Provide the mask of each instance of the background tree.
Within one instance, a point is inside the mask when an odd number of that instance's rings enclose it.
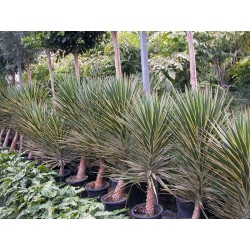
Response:
[[[122,76],[121,63],[120,58],[120,54],[118,40],[117,31],[111,31],[112,38],[114,49],[114,58],[115,62],[116,76],[117,78],[121,78]]]

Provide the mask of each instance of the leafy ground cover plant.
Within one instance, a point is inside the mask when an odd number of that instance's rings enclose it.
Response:
[[[20,218],[29,219],[33,218],[40,219],[51,218],[49,219],[62,218],[74,219],[77,218],[126,218],[121,212],[124,212],[125,210],[110,212],[104,211],[104,208],[103,204],[98,202],[94,199],[87,198],[81,199],[77,194],[83,190],[68,185],[64,186],[57,184],[54,178],[57,174],[56,172],[50,170],[44,165],[35,166],[34,162],[28,161],[24,161],[20,155],[15,153],[9,153],[6,151],[1,151],[0,156],[0,171],[1,175],[0,182],[0,197],[5,197],[5,203],[0,209],[0,218]]]

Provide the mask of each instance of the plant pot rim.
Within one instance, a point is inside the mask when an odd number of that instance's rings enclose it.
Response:
[[[126,196],[123,198],[119,200],[115,201],[106,201],[105,198],[110,194],[108,193],[109,194],[104,194],[103,197],[102,195],[100,199],[102,203],[103,202],[105,204],[112,205],[113,203],[113,205],[117,204],[121,204],[126,203],[127,199],[127,196]]]
[[[88,177],[86,174],[85,177],[79,180],[75,180],[75,181],[69,179],[76,176],[75,174],[74,176],[70,176],[66,178],[65,182],[69,184],[75,184],[80,183],[87,180],[88,178]]]
[[[106,189],[109,185],[110,184],[106,181],[103,182],[105,183],[104,186],[101,188],[95,189],[87,187],[88,183],[85,185],[85,189],[91,191],[101,191]]]
[[[140,204],[139,204],[135,206],[131,209],[131,213],[129,214],[131,214],[133,218],[142,219],[152,219],[156,218],[161,215],[163,211],[163,207],[159,204],[154,204],[155,209],[156,208],[158,208],[159,211],[155,214],[152,216],[147,216],[143,215],[143,216],[135,214],[134,211],[137,207],[142,206],[146,206],[146,203],[142,203]]]

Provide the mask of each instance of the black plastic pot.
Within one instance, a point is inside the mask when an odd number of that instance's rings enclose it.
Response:
[[[107,194],[108,190],[109,184],[106,180],[105,183],[104,187],[98,189],[88,188],[86,183],[85,188],[87,192],[89,198],[93,198],[100,197],[105,194]]]
[[[97,176],[97,171],[98,173],[99,166],[90,166],[92,167],[87,167],[86,171],[89,178],[87,179],[90,181],[95,181]]]
[[[178,196],[175,196],[177,208],[177,217],[180,219],[191,219],[194,209],[194,203],[183,198]]]
[[[139,204],[133,207],[130,212],[130,217],[134,219],[160,219],[161,217],[161,215],[163,211],[163,207],[161,205],[157,204],[154,205],[155,210],[156,212],[154,216],[138,215],[136,212],[137,208],[140,206],[146,206],[146,203],[142,203],[144,204]]]
[[[59,182],[57,183],[61,182],[65,182],[66,178],[69,177],[71,172],[69,171],[71,170],[65,169],[64,170],[64,175],[60,176],[59,175],[56,177],[55,178],[56,182]]]
[[[75,187],[83,187],[87,180],[88,180],[88,176],[85,176],[83,179],[79,180],[73,181],[70,179],[71,177],[72,176],[68,177],[65,179],[65,181],[66,183],[71,185]]]
[[[126,187],[125,189],[125,193],[128,194],[128,198],[127,205],[128,208],[131,208],[137,205],[138,204],[143,203],[146,199],[146,192],[147,184],[143,182],[143,183],[138,184],[134,184]]]
[[[117,185],[118,182],[119,181],[113,178],[108,179],[110,180],[110,189],[113,190],[114,190]]]
[[[112,211],[125,208],[127,199],[126,196],[124,199],[117,201],[106,201],[107,194],[103,195],[100,199],[101,201],[104,205],[106,211]]]

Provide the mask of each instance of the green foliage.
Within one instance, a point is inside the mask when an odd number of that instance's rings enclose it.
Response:
[[[184,94],[182,94],[176,91],[171,100],[173,107],[169,119],[171,121],[170,128],[174,138],[174,149],[176,153],[175,158],[175,164],[172,169],[171,175],[173,186],[175,193],[197,204],[202,208],[210,197],[210,185],[208,176],[212,173],[207,167],[207,157],[205,153],[208,150],[207,143],[210,139],[206,131],[213,135],[215,129],[211,123],[212,122],[222,123],[225,117],[225,111],[229,108],[225,104],[226,92],[218,88],[214,89],[207,87],[203,89],[201,87],[194,91],[190,91],[186,90]]]
[[[241,87],[246,85],[250,85],[250,58],[248,57],[246,57],[236,63],[235,64],[232,68],[230,72],[232,76],[234,79],[234,84],[237,86]]]
[[[209,149],[208,153],[208,166],[216,173],[211,180],[213,187],[213,200],[209,205],[212,211],[220,218],[250,218],[250,177],[249,173],[250,169],[250,109],[245,109],[227,119],[226,125],[219,125],[215,122],[214,124],[216,132],[216,136],[212,137],[212,141],[208,145]]]
[[[43,165],[35,166],[33,162],[24,162],[20,156],[14,153],[11,154],[6,151],[1,151],[0,156],[0,186],[1,192],[0,197],[5,197],[5,203],[3,207],[0,207],[0,218],[47,219],[65,218],[66,219],[89,218],[125,218],[125,216],[120,214],[123,210],[119,210],[112,212],[104,211],[104,205],[93,199],[86,198],[82,199],[77,195],[83,190],[82,188],[78,189],[68,185],[64,186],[56,184],[54,178],[57,174],[52,171],[48,171],[47,167]]]

